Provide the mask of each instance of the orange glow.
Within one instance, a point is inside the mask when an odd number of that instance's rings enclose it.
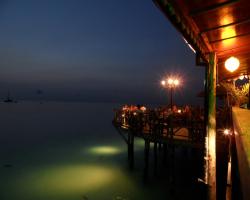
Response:
[[[235,27],[227,27],[223,29],[221,34],[221,38],[227,40],[223,40],[223,45],[228,46],[229,46],[235,43],[236,38],[231,38],[229,37],[233,37],[237,35],[236,34]],[[227,39],[225,38],[229,38],[231,39]]]
[[[225,129],[223,133],[225,134],[223,135],[229,135],[230,133],[229,129]]]
[[[231,15],[227,14],[232,12],[227,8],[225,7],[222,11],[221,16],[223,16],[220,20],[220,25],[224,25],[229,24],[233,22],[233,18],[231,14],[229,14]]]
[[[236,36],[236,32],[234,27],[227,27],[223,29],[222,34],[222,39]]]
[[[171,85],[174,83],[174,80],[170,78],[168,80],[168,84]]]
[[[146,111],[146,107],[144,106],[143,106],[139,109],[142,110],[144,113]]]
[[[228,46],[229,46],[235,43],[236,38],[227,39],[226,38],[228,38],[236,36],[236,31],[235,26],[228,26],[230,27],[226,27],[222,29],[221,35],[221,39],[225,39],[227,40],[223,40],[223,45]],[[226,25],[232,23],[234,21],[232,16],[230,15],[228,15],[229,10],[225,9],[227,10],[224,10],[225,14],[227,15],[225,16],[220,20],[220,24],[222,25]]]
[[[235,57],[231,57],[227,59],[225,63],[225,67],[228,71],[233,72],[238,69],[238,68],[240,64],[239,60]]]
[[[179,80],[175,79],[177,80],[174,80],[174,85],[177,85],[175,86],[179,85]]]
[[[180,84],[180,82],[179,77],[175,77],[169,76],[169,77],[165,79],[167,80],[162,80],[161,83],[162,86],[170,87],[170,88],[179,86]]]

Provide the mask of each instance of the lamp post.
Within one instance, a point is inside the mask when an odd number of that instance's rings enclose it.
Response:
[[[166,87],[170,89],[170,102],[171,110],[173,110],[173,92],[174,88],[178,87],[180,82],[179,81],[177,78],[169,78],[166,80],[162,80],[161,83],[163,87]]]

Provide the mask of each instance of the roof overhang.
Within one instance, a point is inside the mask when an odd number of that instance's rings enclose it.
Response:
[[[250,11],[250,1],[246,0],[211,0],[207,1],[187,0],[153,0],[156,5],[160,9],[196,52],[197,60],[203,59],[202,64],[207,63],[208,59],[208,53],[213,52],[217,53],[218,63],[218,74],[219,80],[233,78],[243,74],[250,74]],[[233,73],[228,72],[225,68],[224,65],[225,60],[231,56],[234,56],[238,58],[241,64],[238,70]]]

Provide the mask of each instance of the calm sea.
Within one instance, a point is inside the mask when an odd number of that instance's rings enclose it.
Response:
[[[104,103],[67,103],[45,102],[41,104],[38,102],[21,102],[14,104],[0,103],[0,196],[0,200],[106,200],[134,200],[141,199],[145,200],[186,199],[201,199],[197,192],[196,184],[191,184],[191,171],[194,171],[192,163],[192,158],[177,163],[176,170],[176,177],[174,189],[168,177],[168,168],[159,163],[160,168],[158,176],[154,176],[152,168],[149,169],[149,181],[145,184],[143,181],[144,153],[143,155],[144,141],[137,139],[135,149],[135,168],[133,172],[129,170],[127,159],[127,148],[125,143],[112,125],[113,109],[119,105]]]

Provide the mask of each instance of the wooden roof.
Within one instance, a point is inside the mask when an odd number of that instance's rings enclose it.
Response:
[[[206,61],[209,52],[216,52],[218,60],[218,75],[220,80],[238,76],[242,74],[250,74],[250,0],[173,0],[154,0],[155,3],[181,33],[188,42],[196,51],[197,55],[202,57]],[[228,72],[225,68],[224,65],[225,60],[231,56],[236,56],[240,61],[240,68],[233,73]]]

